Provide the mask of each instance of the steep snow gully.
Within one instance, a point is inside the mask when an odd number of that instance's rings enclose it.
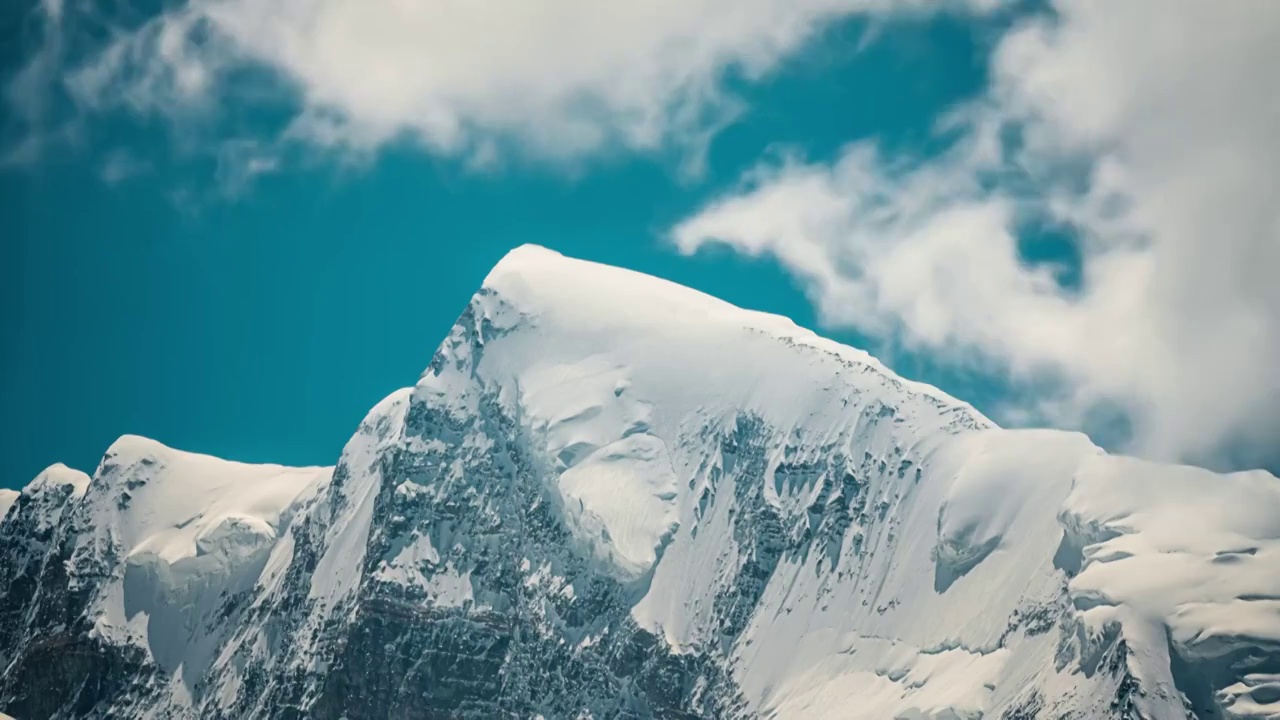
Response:
[[[615,718],[619,717],[902,718],[1280,718],[1280,480],[1262,471],[1225,475],[1107,455],[1078,433],[999,429],[971,407],[931,387],[900,379],[869,355],[816,336],[779,317],[750,312],[664,281],[527,246],[513,251],[492,271],[418,381],[375,406],[331,468],[258,467],[187,453],[130,435],[113,444],[92,477],[56,464],[18,493],[0,492],[0,707],[14,717]]]

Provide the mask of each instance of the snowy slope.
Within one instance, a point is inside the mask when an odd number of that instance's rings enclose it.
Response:
[[[0,534],[38,535],[42,526],[60,525],[61,533],[50,538],[55,558],[42,558],[23,574],[45,581],[65,581],[63,592],[79,594],[84,606],[75,609],[84,618],[89,640],[144,650],[150,663],[172,678],[175,695],[182,702],[195,675],[202,674],[219,640],[219,628],[210,624],[229,599],[252,588],[294,508],[328,476],[329,469],[247,465],[171,449],[145,438],[125,436],[110,446],[93,478],[56,464],[24,488]],[[47,628],[28,628],[36,631],[11,641],[5,652],[41,650]],[[30,504],[62,489],[58,512],[37,512]],[[21,577],[8,579],[4,602],[28,589]],[[69,577],[47,567],[62,557]],[[22,667],[10,667],[7,680],[14,681]],[[48,589],[38,585],[31,594],[37,598]]]
[[[157,665],[173,677],[179,693],[204,671],[218,645],[219,633],[208,631],[210,619],[217,616],[227,599],[254,588],[291,514],[328,476],[330,469],[247,465],[175,450],[143,438],[126,435],[108,449],[76,521],[84,524],[76,539],[71,559],[98,559],[106,548],[123,562],[118,579],[99,588],[89,611],[95,618],[94,633],[110,641],[144,646]]]
[[[1264,472],[1223,475],[1108,456],[1078,433],[1000,430],[969,406],[927,386],[902,380],[866,354],[821,338],[781,318],[750,312],[660,280],[523,246],[495,267],[417,383],[375,406],[332,468],[293,469],[228,463],[127,436],[110,448],[92,481],[52,468],[18,497],[0,529],[0,548],[15,569],[0,577],[0,612],[21,630],[1,636],[0,708],[23,717],[65,716],[574,717],[979,718],[1279,718],[1280,701],[1280,481]],[[73,663],[43,651],[51,633],[93,660]]]
[[[9,510],[15,503],[19,496],[19,492],[15,490],[5,489],[0,489],[0,522],[3,522],[3,519],[7,514]]]

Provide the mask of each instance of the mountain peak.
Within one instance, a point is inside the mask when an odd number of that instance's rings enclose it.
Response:
[[[90,477],[83,472],[71,468],[62,463],[54,463],[40,473],[23,489],[23,493],[28,493],[40,492],[50,488],[68,486],[72,488],[72,497],[79,497],[84,494],[90,484]]]
[[[609,347],[625,346],[634,360],[636,354],[678,352],[675,348],[700,349],[701,360],[690,365],[692,369],[716,367],[730,375],[743,364],[763,369],[766,356],[782,360],[781,369],[825,357],[835,365],[855,365],[884,378],[890,383],[960,408],[985,424],[991,424],[970,405],[930,385],[902,378],[867,352],[824,338],[783,316],[744,309],[694,289],[644,273],[566,256],[541,246],[526,244],[511,250],[488,274],[475,304],[486,318],[507,328],[522,322],[538,324],[543,343],[538,352],[554,351],[557,344],[581,355],[607,353]],[[752,354],[762,343],[787,347],[786,359],[772,351],[752,361]],[[758,383],[753,379],[741,378],[747,388]],[[591,336],[590,346],[573,344]],[[779,369],[776,376],[789,372]]]
[[[485,290],[497,292],[519,307],[540,308],[555,305],[601,314],[620,324],[634,322],[663,323],[715,320],[745,319],[754,315],[775,324],[791,324],[783,318],[743,310],[721,300],[681,285],[642,273],[604,264],[569,257],[538,245],[526,244],[513,249],[503,257],[487,276],[482,286]]]
[[[1001,430],[966,405],[930,387],[904,381],[866,355],[766,314],[747,311],[662,280],[525,246],[495,266],[413,388],[395,392],[369,412],[330,469],[232,463],[127,435],[111,446],[92,482],[63,467],[47,470],[37,484],[81,490],[22,497],[0,526],[0,707],[23,718],[308,716],[845,718],[1068,717],[1110,718],[1269,717],[1280,713],[1274,689],[1280,566],[1280,481],[1264,472],[1223,475],[1108,456],[1078,433]]]

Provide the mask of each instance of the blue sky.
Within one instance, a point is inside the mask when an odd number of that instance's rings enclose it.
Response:
[[[110,16],[87,5],[48,3],[6,7],[2,28],[7,99],[0,178],[0,337],[0,437],[4,438],[3,486],[20,486],[54,460],[90,470],[115,436],[140,433],[177,447],[248,461],[330,464],[365,411],[388,392],[411,383],[489,268],[510,248],[527,242],[673,279],[746,307],[780,313],[846,342],[883,351],[901,373],[937,384],[1008,422],[1084,427],[1106,442],[1125,443],[1131,434],[1113,431],[1151,413],[1214,412],[1213,441],[1192,449],[1219,464],[1262,462],[1274,414],[1243,403],[1167,404],[1168,385],[1124,396],[1131,369],[1121,361],[1098,367],[1072,353],[1080,336],[1048,337],[1031,349],[997,339],[1051,326],[1122,335],[1130,326],[1099,326],[1076,299],[1089,293],[1085,235],[1134,232],[1112,214],[1083,221],[1107,158],[1094,149],[1023,157],[1015,130],[1040,129],[993,90],[1010,34],[1031,22],[1063,22],[1041,9],[927,9],[903,15],[856,3],[838,13],[825,8],[801,19],[807,31],[760,40],[750,28],[722,42],[709,66],[698,52],[679,70],[706,83],[620,95],[584,80],[564,107],[556,86],[512,112],[477,90],[458,101],[456,88],[393,84],[377,96],[315,59],[268,55],[236,20],[176,56],[154,40],[171,27],[213,3]],[[887,303],[903,280],[891,251],[855,239],[873,236],[905,249],[939,223],[950,233],[1008,236],[1004,256],[924,242],[929,258],[910,263],[933,288],[941,266],[974,276],[957,306],[975,297],[974,311],[935,316],[918,300]],[[1187,436],[1180,426],[1150,423],[1148,454],[1165,456]],[[440,113],[404,105],[393,93],[418,93],[457,116],[459,126],[433,124]],[[1167,357],[1177,345],[1108,349],[1118,358]],[[997,160],[975,160],[995,105]],[[121,69],[102,38],[124,38],[134,65]],[[784,221],[761,215],[774,191],[785,191]],[[1248,363],[1239,367],[1265,398],[1276,388]],[[1060,198],[1058,177],[1085,177],[1085,190]],[[379,61],[377,49],[343,47],[354,63]],[[1072,217],[1049,213],[1049,197],[1074,201]],[[863,199],[857,178],[869,178],[888,198]],[[579,95],[607,109],[574,117]],[[838,218],[824,215],[823,192],[841,200]],[[252,3],[238,0],[223,7],[252,21]],[[801,263],[802,247],[820,250],[820,269]],[[1270,296],[1260,296],[1264,326],[1272,321]],[[1241,422],[1263,427],[1260,435],[1238,433]],[[466,55],[481,71],[499,61]],[[1039,308],[1029,317],[992,308]],[[675,32],[655,20],[655,38]],[[573,63],[593,61],[586,45]]]

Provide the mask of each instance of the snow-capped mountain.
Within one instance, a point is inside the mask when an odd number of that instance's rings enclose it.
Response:
[[[664,281],[524,246],[494,268],[418,381],[375,406],[331,468],[257,467],[184,452],[128,436],[110,447],[93,477],[55,465],[17,494],[0,499],[0,710],[16,717],[620,718],[1280,718],[1280,480],[1264,472],[1225,474],[1109,456],[1076,433],[1001,430],[971,407],[928,386],[900,379],[867,354],[820,338],[778,317],[749,312]]]

